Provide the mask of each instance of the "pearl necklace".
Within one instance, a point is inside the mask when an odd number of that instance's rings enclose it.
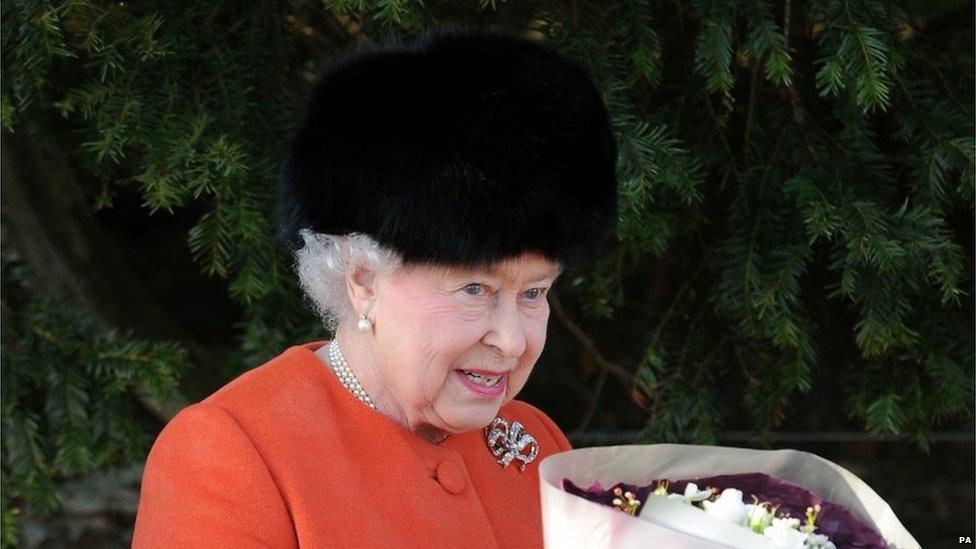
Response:
[[[362,402],[374,410],[378,410],[375,405],[356,378],[353,372],[341,354],[337,340],[333,339],[328,348],[329,360],[332,369],[344,387],[348,390]]]

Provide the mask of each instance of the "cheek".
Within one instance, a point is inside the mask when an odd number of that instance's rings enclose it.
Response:
[[[450,298],[425,301],[419,313],[412,317],[410,328],[401,335],[404,340],[409,342],[413,348],[402,350],[411,356],[410,362],[420,371],[414,381],[423,385],[422,392],[429,393],[437,391],[445,383],[446,377],[454,367],[459,365],[463,357],[470,353],[471,349],[478,346],[485,332],[486,323],[482,315],[471,317],[463,307]]]
[[[536,357],[541,353],[541,349],[544,345],[547,335],[548,319],[551,312],[547,301],[542,306],[528,313],[524,321],[525,331],[525,335],[527,342],[527,352],[532,351],[536,353]]]
[[[402,291],[396,303],[392,303],[389,307],[390,329],[396,332],[395,338],[410,345],[416,345],[417,341],[433,341],[446,336],[450,337],[452,333],[471,324],[471,314],[458,304],[456,299],[449,295],[439,295],[432,291]],[[440,345],[429,345],[436,349]]]
[[[485,308],[462,303],[450,296],[447,296],[425,303],[424,310],[416,324],[419,335],[437,342],[436,347],[446,351],[475,344],[481,339],[487,326],[489,316]]]
[[[526,348],[521,358],[512,389],[519,390],[524,385],[542,352],[546,341],[549,310],[547,306],[544,311],[531,315],[523,321],[524,335],[526,342]]]

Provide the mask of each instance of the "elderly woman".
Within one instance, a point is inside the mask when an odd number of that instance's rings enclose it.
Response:
[[[591,80],[577,64],[538,43],[504,35],[439,32],[413,44],[394,43],[357,52],[336,65],[315,86],[307,116],[290,150],[282,179],[279,209],[282,232],[297,248],[297,270],[305,292],[335,335],[332,341],[293,346],[269,362],[238,377],[201,402],[182,410],[159,435],[146,464],[134,536],[134,547],[530,547],[542,545],[537,467],[542,457],[571,448],[561,430],[540,410],[514,399],[525,384],[544,347],[549,311],[546,295],[564,269],[596,254],[613,233],[616,215],[615,148],[606,111]]]

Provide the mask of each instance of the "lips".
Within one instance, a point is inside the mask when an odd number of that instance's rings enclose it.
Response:
[[[461,370],[469,379],[476,383],[487,387],[491,387],[498,383],[504,376],[504,373],[496,373],[479,370]]]
[[[482,397],[494,397],[504,393],[507,386],[508,372],[497,372],[485,370],[471,370],[461,369],[454,372],[461,383],[470,391],[476,395]]]

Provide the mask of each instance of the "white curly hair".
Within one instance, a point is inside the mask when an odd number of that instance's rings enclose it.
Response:
[[[295,252],[296,269],[301,287],[328,329],[333,331],[354,313],[346,288],[346,276],[358,268],[365,268],[378,272],[393,272],[402,265],[402,258],[400,254],[380,244],[370,236],[358,233],[351,233],[347,235],[332,235],[314,232],[305,228],[299,232],[305,244]]]

